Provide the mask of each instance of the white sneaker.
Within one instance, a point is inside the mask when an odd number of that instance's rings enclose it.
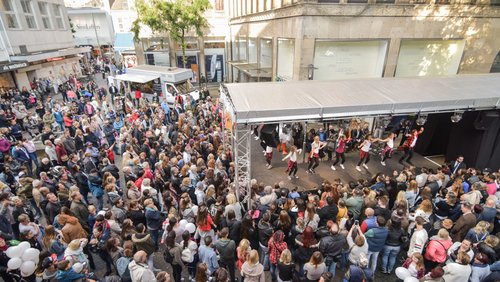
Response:
[[[257,136],[253,137],[256,139],[254,140],[259,140],[259,137]]]
[[[268,169],[272,169],[272,165],[270,165],[266,168]]]
[[[356,166],[356,170],[360,171],[361,173],[361,168],[358,166]]]
[[[332,164],[331,169],[335,171],[336,170],[335,165],[334,167]]]
[[[340,164],[340,166],[342,169],[346,169],[345,168],[343,164]]]
[[[265,166],[266,168],[270,165],[266,163]]]
[[[381,164],[384,166],[386,166],[386,163],[383,161],[381,161]]]
[[[290,176],[287,177],[289,178],[287,179],[292,180],[292,177]]]
[[[364,164],[362,164],[364,168],[368,169],[368,166],[367,165],[363,163]]]
[[[294,178],[298,179],[299,177],[295,175],[294,174]]]

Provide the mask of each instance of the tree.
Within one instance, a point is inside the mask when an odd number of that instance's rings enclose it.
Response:
[[[151,0],[147,3],[143,0],[136,0],[136,9],[139,17],[133,23],[131,30],[134,34],[135,41],[139,40],[140,25],[143,24],[149,27],[154,32],[164,32],[169,34],[173,40],[181,44],[183,67],[186,67],[187,59],[185,52],[186,48],[186,37],[190,32],[194,32],[197,36],[202,37],[204,29],[209,26],[207,21],[204,16],[204,12],[211,7],[209,0],[172,0],[172,2],[161,0]]]

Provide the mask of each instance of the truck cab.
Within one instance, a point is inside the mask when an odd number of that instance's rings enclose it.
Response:
[[[169,106],[170,107],[174,107],[177,96],[181,95],[183,102],[187,100],[189,95],[189,100],[193,101],[197,101],[199,98],[199,90],[193,88],[189,81],[184,82],[179,84],[170,83],[170,82],[165,83],[165,87],[166,91],[165,98]]]

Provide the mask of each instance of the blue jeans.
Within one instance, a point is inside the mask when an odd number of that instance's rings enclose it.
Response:
[[[270,267],[269,258],[268,247],[263,245],[260,243],[259,242],[260,252],[259,257],[260,262],[264,267],[264,269],[266,269]]]
[[[396,261],[398,253],[399,254],[401,247],[399,246],[393,246],[385,245],[383,249],[382,264],[382,272],[387,272],[391,273],[394,268]]]
[[[373,272],[374,273],[375,273],[377,266],[377,264],[379,252],[370,252],[369,250],[367,258],[368,256],[369,265]]]
[[[327,257],[325,259],[325,263],[328,269],[328,272],[332,273],[333,277],[335,277],[336,269],[337,262],[333,261],[331,258]]]
[[[272,281],[276,281],[276,277],[278,276],[277,265],[275,264],[270,263],[270,270]]]

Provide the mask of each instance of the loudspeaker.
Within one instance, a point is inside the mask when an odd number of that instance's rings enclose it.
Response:
[[[278,133],[276,129],[277,128],[277,124],[267,124],[262,127],[260,134],[260,139],[264,141],[266,145],[272,147],[276,147],[279,143],[279,137]]]
[[[500,117],[499,111],[481,111],[477,116],[475,121],[474,122],[474,128],[477,130],[485,130],[489,129],[489,128],[494,121]]]

